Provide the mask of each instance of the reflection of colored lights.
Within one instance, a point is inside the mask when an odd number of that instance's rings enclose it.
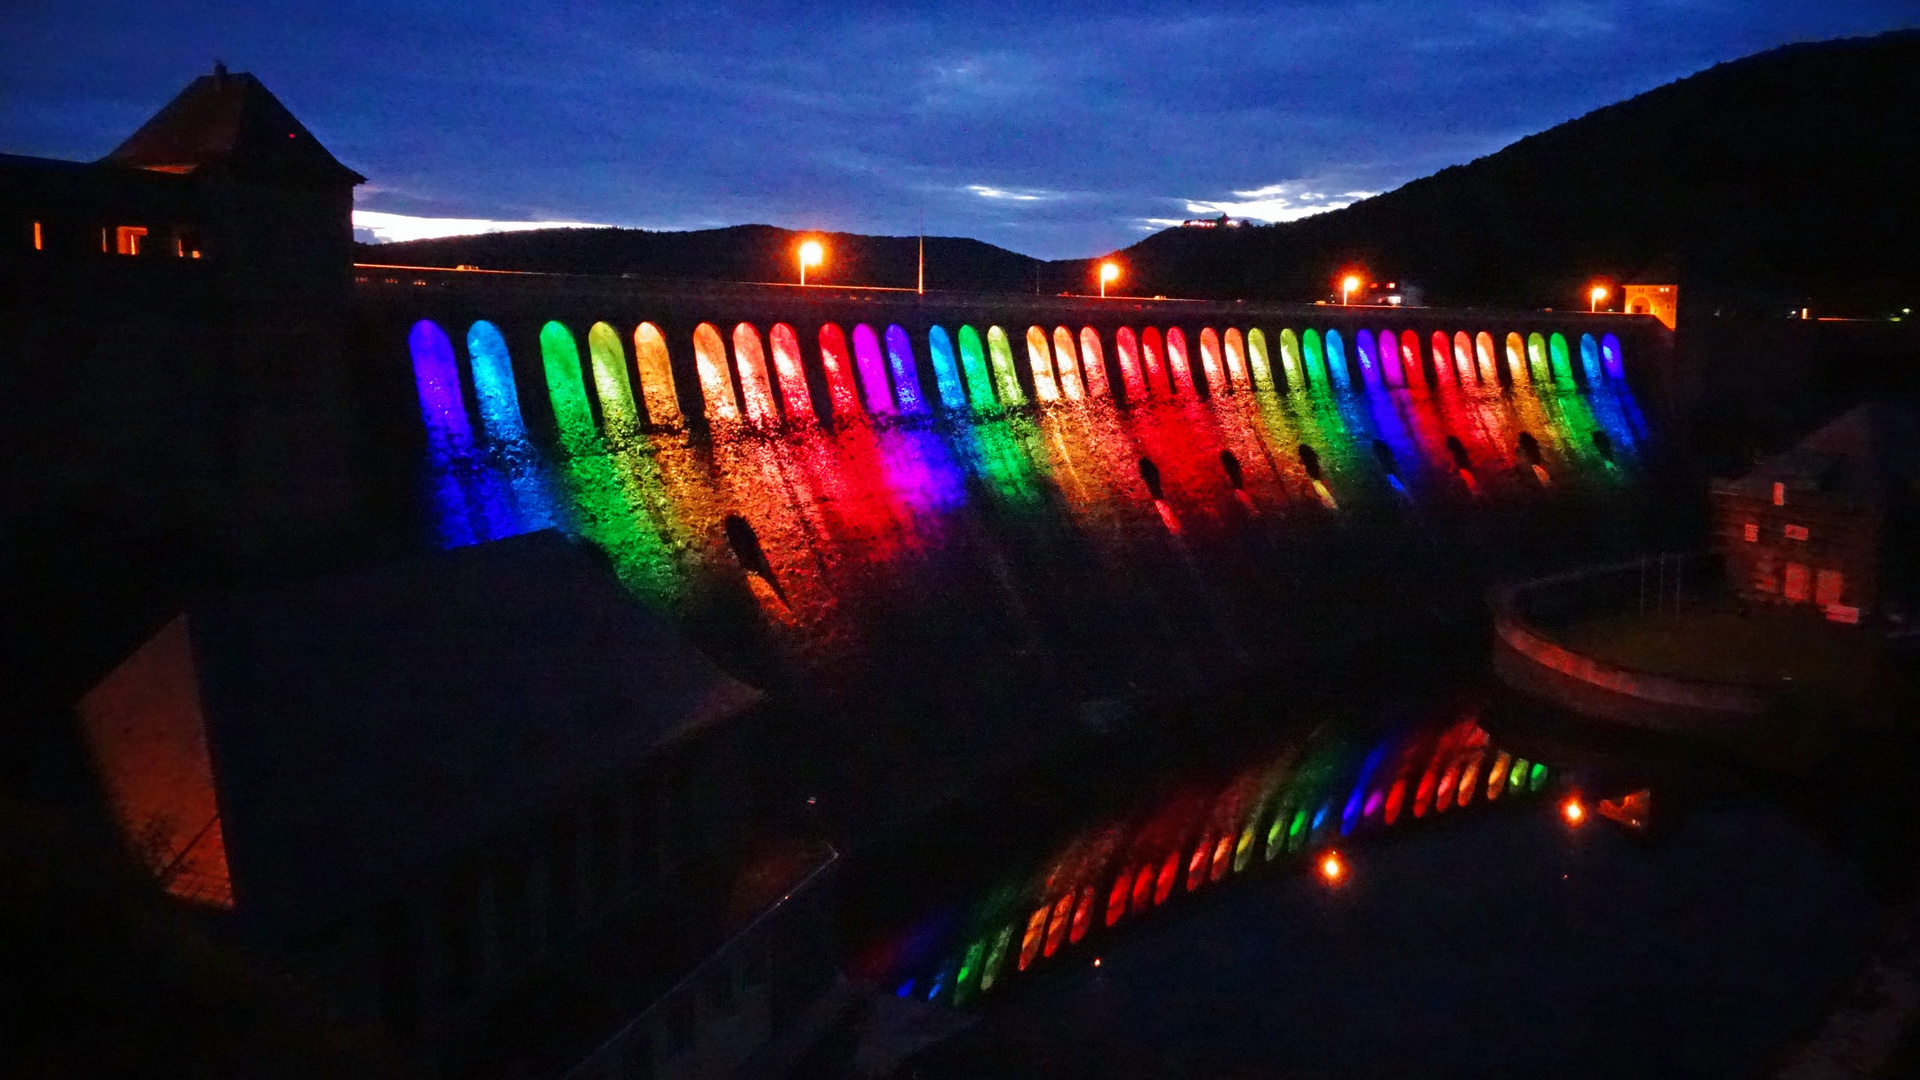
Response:
[[[1346,878],[1348,871],[1345,861],[1337,851],[1329,851],[1320,860],[1318,866],[1320,875],[1327,883],[1336,885],[1340,883]]]

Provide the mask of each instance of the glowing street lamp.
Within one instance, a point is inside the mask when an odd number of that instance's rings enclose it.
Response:
[[[1583,824],[1586,816],[1586,811],[1584,805],[1578,797],[1571,797],[1563,803],[1561,810],[1564,819],[1568,825],[1577,827]]]
[[[1342,293],[1342,302],[1343,306],[1350,304],[1350,295],[1361,286],[1362,280],[1356,275],[1348,274],[1341,281]]]
[[[797,256],[799,268],[799,282],[803,287],[806,283],[806,275],[808,267],[821,265],[824,260],[824,246],[817,240],[808,239],[799,245]]]
[[[1108,285],[1120,277],[1120,268],[1118,264],[1110,259],[1100,264],[1098,275],[1100,284],[1100,295],[1104,300]]]
[[[1606,299],[1609,295],[1609,290],[1607,286],[1595,283],[1590,290],[1590,313],[1597,313],[1598,304]]]

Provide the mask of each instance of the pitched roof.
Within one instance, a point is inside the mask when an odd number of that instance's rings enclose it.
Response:
[[[198,77],[101,162],[156,171],[188,173],[204,170],[220,171],[243,179],[307,186],[355,185],[366,178],[343,165],[250,73],[229,73],[218,66],[213,74]]]
[[[601,782],[629,773],[658,748],[749,707],[761,694],[723,673],[661,616],[630,598],[599,551],[550,531],[454,550],[418,562],[340,575],[193,607],[185,616],[225,852],[238,914],[273,929],[307,928],[373,900],[393,882],[466,851]]]
[[[1913,498],[1920,483],[1920,409],[1893,403],[1868,403],[1848,410],[1782,453],[1763,460],[1753,470],[1734,480],[1716,482],[1716,490],[1762,498],[1770,497],[1773,483],[1785,483],[1789,491],[1835,495],[1863,508],[1880,506],[1895,497]]]

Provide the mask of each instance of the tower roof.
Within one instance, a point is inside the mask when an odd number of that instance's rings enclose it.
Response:
[[[247,73],[230,73],[217,64],[213,74],[198,77],[101,162],[105,164],[184,174],[210,170],[249,180],[308,187],[349,186],[364,182],[365,177],[341,164],[256,77]]]

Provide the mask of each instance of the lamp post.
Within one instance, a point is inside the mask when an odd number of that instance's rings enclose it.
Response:
[[[1341,283],[1342,291],[1342,305],[1347,307],[1350,303],[1350,294],[1361,286],[1361,281],[1358,276],[1349,274],[1343,278]]]
[[[1606,299],[1610,293],[1606,285],[1596,284],[1590,289],[1590,313],[1597,313],[1598,304]]]
[[[1100,265],[1098,274],[1100,286],[1100,298],[1106,298],[1106,292],[1108,284],[1118,279],[1120,275],[1120,268],[1114,261],[1108,260]]]
[[[818,266],[824,261],[824,247],[819,241],[809,239],[800,244],[797,253],[797,260],[799,268],[799,282],[803,287],[806,283],[807,269],[811,266]]]

